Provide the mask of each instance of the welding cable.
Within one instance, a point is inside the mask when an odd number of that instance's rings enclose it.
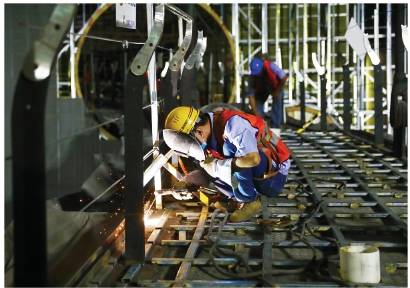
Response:
[[[218,229],[217,235],[214,241],[213,241],[209,237],[208,240],[214,242],[211,249],[209,253],[210,255],[209,260],[213,265],[217,271],[221,274],[229,277],[242,279],[257,278],[261,280],[270,286],[273,286],[268,282],[265,280],[267,279],[259,278],[265,274],[263,270],[252,271],[248,264],[246,260],[243,256],[233,251],[219,247],[218,246],[219,241],[222,228],[226,223],[228,214],[226,212],[224,219]],[[248,272],[235,273],[222,267],[213,260],[216,258],[215,252],[217,251],[225,255],[228,255],[236,257],[238,262],[244,264],[246,269]],[[299,268],[290,270],[288,269],[281,271],[272,272],[271,275],[273,276],[290,275],[299,274],[305,272],[306,267],[302,267],[304,268]],[[210,228],[213,227],[213,223],[211,223]],[[215,220],[213,216],[211,222],[213,220]],[[316,256],[316,253],[313,255]],[[215,214],[211,215],[215,216]]]
[[[218,244],[222,227],[226,224],[227,214],[225,214],[224,220],[219,227],[217,235],[213,242],[209,236],[207,239],[213,243],[210,253],[209,260],[220,274],[230,277],[242,279],[257,278],[270,286],[272,286],[267,280],[260,277],[264,275],[264,270],[252,271],[243,257],[236,252],[218,247]],[[312,257],[309,262],[302,267],[290,270],[288,269],[281,271],[273,271],[270,275],[274,276],[291,275],[306,273],[310,267],[318,261],[317,256],[316,248],[312,246],[302,233],[300,234],[294,231],[302,225],[301,229],[304,233],[305,226],[314,216],[319,211],[321,202],[319,202],[313,211],[302,223],[298,223],[290,227],[285,229],[298,238],[293,243],[303,242],[312,252]],[[214,260],[216,256],[215,252],[236,257],[238,262],[236,266],[240,265],[240,263],[245,264],[247,272],[235,273],[220,266]],[[213,229],[216,213],[212,215],[210,228]],[[210,230],[209,230],[207,235],[210,235]]]
[[[337,246],[339,247],[340,245],[336,239],[333,239],[329,237],[320,236],[316,234],[315,233],[309,225],[310,224],[306,223],[306,229],[310,234],[311,235],[315,238],[319,240],[322,240],[327,241],[333,243]]]

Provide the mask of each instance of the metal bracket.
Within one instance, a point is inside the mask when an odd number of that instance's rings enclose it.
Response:
[[[135,57],[131,65],[130,69],[133,74],[137,76],[143,75],[147,70],[148,65],[151,58],[161,38],[163,32],[165,9],[164,4],[160,4],[155,7],[155,11],[154,24],[150,33],[148,36],[147,40],[143,46]]]
[[[33,81],[40,81],[50,76],[49,75],[60,46],[71,24],[77,9],[77,6],[72,4],[65,4],[63,5],[58,5],[54,10],[47,25],[45,26],[39,39],[35,41],[32,49],[25,59],[23,67],[23,72],[24,76]]]
[[[204,39],[203,34],[203,30],[199,31],[198,32],[197,42],[193,51],[188,58],[186,62],[185,67],[187,70],[191,70],[195,65],[198,69],[202,60],[202,56],[203,56],[206,49],[206,44],[207,38],[205,37]]]
[[[293,62],[293,68],[296,75],[296,78],[298,82],[304,82],[304,74],[302,74],[299,70],[299,68],[297,62],[295,62],[297,61]]]
[[[312,62],[317,72],[320,76],[324,75],[326,71],[325,68],[326,67],[321,66],[319,62],[318,58],[315,52],[314,52],[311,54],[312,58]]]
[[[179,71],[180,68],[185,55],[190,45],[192,37],[193,23],[193,19],[187,14],[175,6],[173,5],[166,4],[167,9],[172,13],[186,21],[187,23],[185,31],[185,35],[182,43],[173,57],[170,62],[169,70],[173,71]]]

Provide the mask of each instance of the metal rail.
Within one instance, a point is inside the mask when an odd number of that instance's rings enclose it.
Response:
[[[224,222],[226,213],[208,214],[208,207],[199,208],[201,204],[192,200],[179,203],[185,207],[172,212],[167,223],[157,228],[157,236],[162,230],[167,237],[156,236],[155,242],[149,242],[152,250],[156,252],[154,257],[146,259],[147,268],[141,267],[138,275],[128,284],[152,287],[161,285],[179,287],[213,286],[224,287],[256,286],[267,283],[284,287],[329,287],[339,285],[322,279],[311,279],[309,283],[303,282],[304,277],[280,275],[282,271],[297,270],[310,263],[311,250],[320,251],[319,255],[334,254],[339,245],[358,244],[365,243],[379,247],[382,261],[383,286],[403,286],[406,281],[407,242],[403,235],[404,230],[401,223],[407,219],[407,197],[406,180],[399,175],[404,173],[405,164],[398,160],[393,162],[388,158],[383,158],[382,162],[389,162],[392,169],[381,162],[379,151],[372,146],[362,146],[356,141],[351,141],[352,145],[337,142],[344,134],[330,133],[306,133],[301,135],[289,131],[282,136],[293,152],[292,166],[285,189],[274,199],[262,198],[262,213],[245,222],[237,223]],[[224,275],[215,267],[246,269],[238,256],[239,250],[246,251],[247,266],[264,278],[243,278]],[[205,235],[208,230],[215,227],[215,223],[224,223],[218,232],[218,247],[235,254],[214,256],[211,263],[209,258],[210,244]],[[306,242],[300,240],[285,226],[281,227],[274,224],[285,219],[292,225],[309,221],[308,231],[299,232]],[[403,276],[386,274],[385,270],[387,258],[392,259],[393,264]],[[152,274],[143,272],[154,269],[167,277],[152,279]],[[329,265],[337,265],[336,255],[329,255]],[[396,215],[395,220],[388,222],[392,214]],[[397,180],[404,180],[396,187]],[[385,225],[386,221],[392,225]]]

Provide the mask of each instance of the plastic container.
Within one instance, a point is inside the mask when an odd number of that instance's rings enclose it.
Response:
[[[379,250],[376,246],[362,245],[352,245],[341,247],[339,251],[340,259],[340,270],[341,278],[345,281],[356,283],[370,283],[374,284],[380,282],[380,255]]]

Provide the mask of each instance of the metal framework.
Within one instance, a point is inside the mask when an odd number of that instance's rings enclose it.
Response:
[[[386,62],[381,66],[383,77],[386,77],[386,83],[382,89],[383,93],[383,114],[387,116],[382,129],[390,135],[393,129],[389,123],[390,99],[392,87],[394,68],[392,64],[392,37],[394,37],[391,26],[391,4],[386,5],[387,22],[382,34],[379,23],[380,7],[377,3],[373,13],[373,21],[364,18],[365,4],[334,4],[232,4],[232,30],[236,43],[236,50],[241,52],[237,55],[236,68],[238,79],[249,74],[249,60],[260,51],[267,52],[276,57],[276,61],[289,75],[289,83],[287,93],[285,97],[285,104],[289,105],[298,104],[300,100],[300,90],[293,67],[294,62],[304,77],[306,99],[306,103],[320,108],[321,89],[320,78],[310,62],[310,54],[315,51],[322,65],[326,66],[326,81],[327,111],[338,117],[343,113],[343,65],[349,64],[350,49],[344,36],[351,17],[355,18],[363,31],[371,25],[373,33],[368,33],[376,53],[380,53],[380,41],[386,41]],[[374,131],[374,94],[371,88],[374,84],[373,66],[365,63],[353,51],[352,62],[349,68],[351,85],[353,94],[352,129]],[[274,33],[268,33],[268,27],[271,22],[275,23]],[[288,61],[282,61],[283,50],[287,50]],[[283,27],[289,27],[287,36],[280,32]],[[320,14],[325,9],[326,19],[321,19]],[[315,25],[318,29],[312,32],[311,25]],[[280,25],[285,19],[289,22],[284,26]],[[241,81],[239,80],[235,89],[239,90]],[[349,15],[349,10],[353,10],[353,15]],[[321,27],[327,27],[324,31]]]
[[[381,270],[383,282],[381,286],[399,287],[407,282],[407,165],[373,146],[339,132],[306,132],[301,135],[288,131],[282,136],[293,153],[291,170],[284,191],[276,198],[262,197],[263,212],[258,217],[242,223],[228,223],[226,213],[203,206],[198,202],[184,201],[179,209],[168,210],[167,215],[162,217],[161,224],[155,225],[146,244],[146,260],[144,266],[138,268],[138,273],[121,279],[129,285],[156,286],[160,285],[179,287],[190,286],[252,286],[267,284],[293,287],[300,286],[306,287],[337,286],[337,272],[333,272],[336,278],[316,278],[318,271],[310,271],[312,278],[306,281],[299,269],[305,265],[319,266],[320,259],[327,258],[329,267],[336,267],[338,259],[336,249],[343,245],[364,243],[378,246],[381,252]],[[221,273],[236,265],[238,274],[234,277],[235,268],[231,270],[232,275]],[[318,263],[311,264],[312,251],[316,251]],[[241,266],[240,259],[246,259],[248,267],[253,273]],[[226,253],[215,256],[219,248]],[[248,272],[254,276],[247,278]],[[137,268],[131,267],[130,273]],[[287,229],[291,224],[294,229]]]

